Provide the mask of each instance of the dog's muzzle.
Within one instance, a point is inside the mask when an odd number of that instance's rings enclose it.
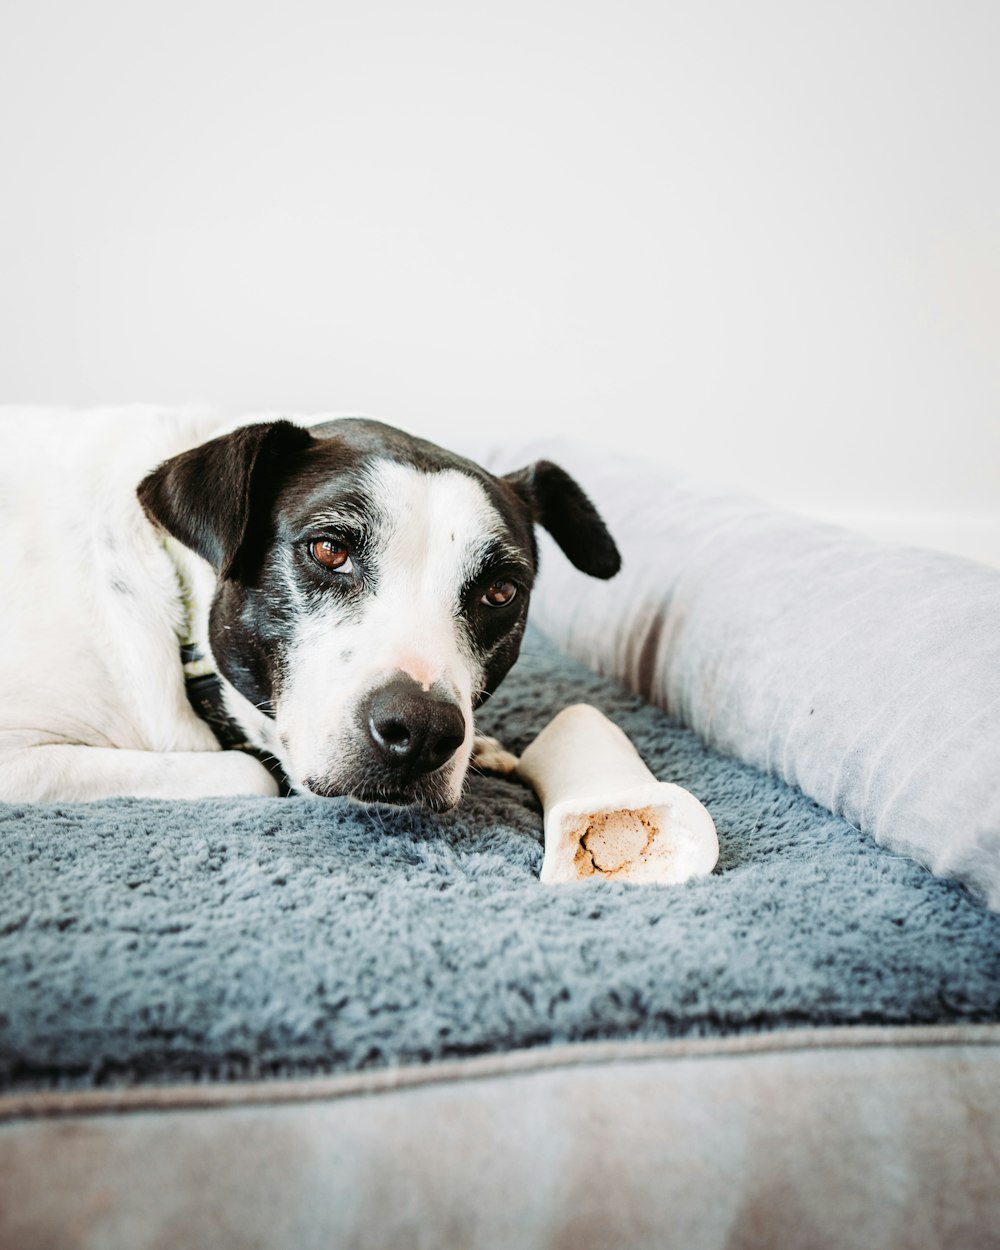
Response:
[[[336,768],[303,777],[301,791],[323,797],[347,796],[362,802],[402,806],[419,805],[441,813],[454,807],[460,794],[460,781],[450,763],[466,741],[467,720],[451,691],[438,686],[426,689],[407,674],[397,671],[390,679],[370,690],[357,704],[354,713],[354,733],[336,755]]]

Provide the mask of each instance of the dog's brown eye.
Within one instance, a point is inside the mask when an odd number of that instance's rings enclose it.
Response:
[[[333,571],[350,572],[352,568],[348,547],[330,540],[315,540],[310,545],[310,553],[315,560],[326,569]]]
[[[511,581],[499,581],[491,584],[479,601],[488,606],[494,607],[505,606],[513,600],[516,594],[516,587]]]

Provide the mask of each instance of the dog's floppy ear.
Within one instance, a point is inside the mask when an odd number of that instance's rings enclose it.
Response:
[[[545,528],[575,567],[594,577],[609,579],[620,570],[621,560],[617,547],[595,507],[576,481],[561,467],[547,460],[541,460],[503,478],[514,490],[527,507],[533,520]]]
[[[179,541],[210,562],[223,579],[235,575],[241,550],[252,536],[255,524],[254,507],[263,505],[269,491],[275,492],[288,457],[313,441],[308,430],[283,420],[249,425],[180,454],[160,465],[138,485],[138,499],[149,517]]]

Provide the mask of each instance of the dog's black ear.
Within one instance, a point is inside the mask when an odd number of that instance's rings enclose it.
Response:
[[[598,578],[609,579],[620,570],[621,559],[615,543],[593,504],[575,480],[559,466],[547,460],[541,460],[503,478],[515,491],[528,508],[532,519],[547,530],[573,565],[585,573]]]
[[[137,497],[148,516],[174,537],[211,563],[222,579],[236,574],[240,554],[263,519],[258,510],[265,507],[268,494],[275,493],[292,456],[313,441],[309,431],[284,420],[249,425],[178,455],[159,466],[140,483]]]

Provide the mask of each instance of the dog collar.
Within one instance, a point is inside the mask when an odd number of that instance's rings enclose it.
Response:
[[[245,749],[249,747],[245,734],[225,708],[222,680],[196,639],[197,596],[185,568],[186,549],[171,536],[165,536],[163,540],[164,548],[173,566],[177,580],[182,611],[182,618],[177,631],[181,663],[184,674],[187,697],[192,707],[209,726],[224,749]]]
[[[185,679],[195,679],[215,673],[211,661],[205,656],[195,638],[195,623],[198,604],[195,590],[187,575],[184,562],[186,549],[170,535],[163,535],[163,546],[172,564],[177,582],[183,614],[177,633]]]
[[[284,773],[276,759],[249,742],[243,729],[226,708],[223,682],[209,657],[205,655],[195,636],[198,605],[196,593],[186,573],[184,561],[186,549],[169,535],[163,541],[165,550],[175,570],[183,613],[182,619],[177,631],[181,664],[184,672],[186,694],[191,707],[209,727],[223,749],[241,751],[257,758],[277,779],[282,794],[290,793]]]

